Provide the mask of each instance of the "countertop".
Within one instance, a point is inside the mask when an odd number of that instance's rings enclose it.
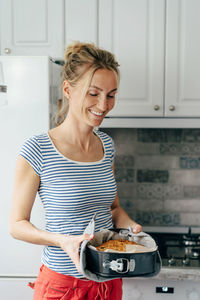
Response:
[[[184,268],[166,267],[162,267],[160,272],[157,276],[153,277],[152,278],[152,279],[163,280],[187,280],[196,281],[200,281],[200,268]]]

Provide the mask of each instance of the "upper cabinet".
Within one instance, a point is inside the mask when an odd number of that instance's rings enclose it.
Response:
[[[110,112],[109,116],[162,116],[163,112],[164,66],[164,48],[165,26],[165,1],[163,0],[106,0],[101,0],[99,3],[99,45],[104,48],[109,50],[114,53],[120,65],[121,77],[120,87],[117,100],[114,109]]]
[[[121,80],[119,93],[115,108],[110,112],[110,116],[151,117],[189,117],[200,116],[200,36],[197,29],[200,28],[200,0],[194,0],[192,1],[186,0],[102,0],[99,3],[99,45],[112,51],[115,55],[121,66]]]
[[[1,20],[1,55],[48,55],[55,58],[63,58],[64,50],[64,0],[27,0],[0,0]]]
[[[101,0],[65,0],[65,44],[67,45],[73,41],[92,42],[98,45],[98,2],[101,2]]]
[[[166,8],[166,59],[165,63],[166,67],[165,78],[165,115],[173,117],[174,116],[178,117],[182,116],[191,117],[200,116],[200,36],[199,32],[200,24],[200,0],[168,0]]]
[[[108,115],[118,117],[148,117],[152,118],[175,117],[200,117],[200,36],[198,32],[200,25],[200,0],[85,0],[0,0],[1,20],[1,55],[48,55],[63,60],[65,47],[70,43],[77,40],[94,43],[114,53],[120,65],[121,75],[120,87],[115,107]]]

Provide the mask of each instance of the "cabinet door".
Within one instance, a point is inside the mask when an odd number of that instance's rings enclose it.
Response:
[[[63,58],[64,52],[64,0],[42,0],[1,0],[1,43],[1,55],[48,55],[57,58]]]
[[[33,282],[37,279],[35,278],[0,278],[0,285],[1,295],[1,299],[5,300],[9,300],[13,299],[18,300],[32,300],[33,298],[33,293],[34,293],[33,289],[28,286],[29,281],[30,282]]]
[[[195,0],[191,1],[187,0],[167,0],[166,25],[166,90],[165,101],[166,105],[165,112],[165,116],[175,116],[196,117],[200,116],[200,36],[199,32],[200,24],[200,0]]]
[[[98,8],[97,0],[65,0],[65,44],[67,45],[72,42],[75,41],[88,42],[92,42],[96,44],[98,43],[97,37],[98,20],[97,16]]]
[[[108,115],[113,116],[163,116],[163,100],[164,60],[164,56],[165,4],[165,0],[101,0],[99,3],[99,45],[104,48],[114,53],[120,65],[121,75],[120,89],[115,107]]]

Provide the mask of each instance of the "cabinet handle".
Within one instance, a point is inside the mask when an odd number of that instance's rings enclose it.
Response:
[[[169,108],[170,111],[174,111],[175,110],[175,106],[174,105],[170,105]]]
[[[154,108],[155,111],[157,111],[161,108],[160,107],[159,105],[155,105]]]
[[[10,54],[11,53],[11,49],[9,48],[5,48],[4,51],[6,54]]]

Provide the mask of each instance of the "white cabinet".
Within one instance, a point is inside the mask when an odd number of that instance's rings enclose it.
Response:
[[[0,20],[1,34],[1,54],[12,55],[49,55],[56,58],[63,58],[65,46],[74,41],[92,42],[113,52],[120,64],[121,76],[120,88],[115,108],[110,112],[110,116],[157,118],[200,117],[200,36],[198,32],[200,25],[200,0],[176,0],[79,0],[0,0],[0,6],[1,16]]]
[[[187,116],[195,117],[200,116],[200,36],[199,32],[200,24],[200,0],[167,0],[166,13],[166,69],[165,108],[165,116]]]
[[[0,6],[1,16],[0,20],[1,32],[1,55],[48,55],[57,58],[63,58],[64,50],[64,0],[42,0],[0,0]]]
[[[34,293],[33,289],[28,286],[27,286],[29,282],[33,282],[37,279],[35,278],[0,278],[0,282],[1,298],[3,300],[9,300],[13,299],[18,300],[32,300],[33,298],[33,293]]]
[[[65,44],[67,45],[73,41],[92,42],[98,45],[98,0],[65,0]]]
[[[200,28],[200,20],[199,16],[200,8],[200,0],[195,0],[191,1],[185,0],[125,0],[101,0],[99,3],[99,45],[113,52],[121,66],[121,80],[119,93],[115,108],[110,112],[109,116],[152,117],[200,117],[200,36],[197,29]]]
[[[99,45],[104,48],[109,50],[114,53],[120,65],[121,77],[120,88],[117,101],[114,109],[110,112],[109,116],[162,116],[163,112],[164,67],[164,30],[165,26],[164,22],[165,4],[165,0],[114,0],[101,0],[99,3]]]

